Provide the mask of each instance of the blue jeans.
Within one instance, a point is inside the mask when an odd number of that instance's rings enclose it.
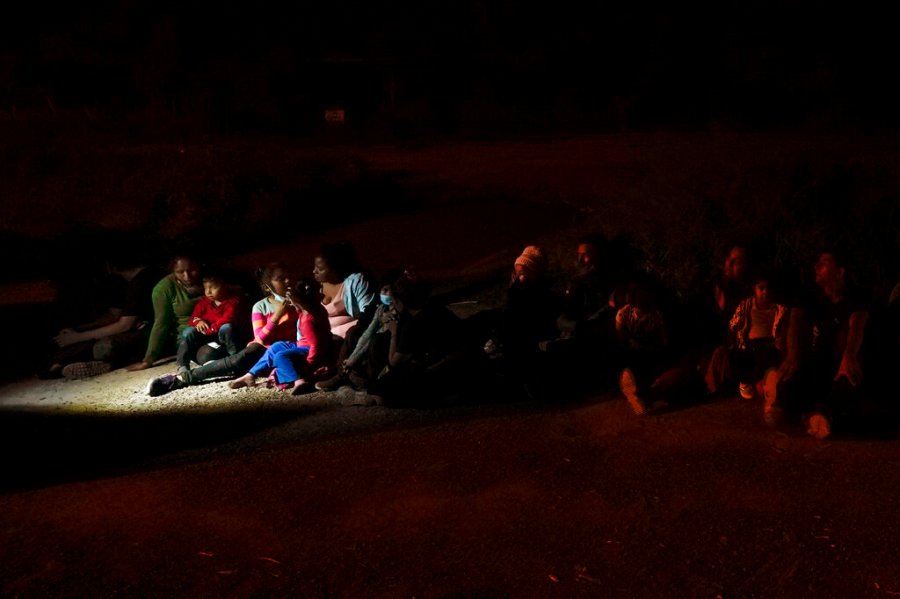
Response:
[[[309,347],[298,347],[295,342],[280,341],[273,344],[268,348],[263,356],[248,372],[254,376],[266,376],[275,368],[277,382],[281,384],[293,382],[301,378],[301,372],[306,370],[306,357],[309,352]],[[298,363],[301,364],[298,370]]]
[[[229,356],[239,352],[234,339],[232,324],[223,324],[217,333],[204,334],[191,327],[185,328],[179,336],[176,355],[176,366],[181,367],[187,367],[191,360],[195,360],[199,349],[206,344],[217,340],[226,349]]]

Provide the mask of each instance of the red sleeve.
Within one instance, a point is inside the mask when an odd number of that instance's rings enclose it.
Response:
[[[306,360],[309,365],[316,367],[325,365],[330,358],[331,350],[332,336],[327,315],[323,310],[323,314],[311,314],[306,318],[301,318],[301,333],[303,338],[307,341],[309,349]]]
[[[215,309],[215,313],[210,315],[209,323],[211,332],[216,332],[225,324],[233,323],[239,308],[240,301],[236,298],[225,300]]]
[[[211,300],[204,296],[194,306],[192,313],[192,317],[189,324],[193,327],[201,320],[205,320],[208,322],[207,312],[211,304]]]

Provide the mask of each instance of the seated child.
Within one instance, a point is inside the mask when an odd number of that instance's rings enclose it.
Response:
[[[256,386],[256,377],[274,374],[276,385],[283,390],[291,390],[294,395],[307,391],[312,379],[320,379],[329,375],[334,361],[334,342],[326,309],[321,303],[322,295],[319,285],[311,281],[302,281],[286,297],[292,303],[299,313],[296,342],[279,341],[271,345],[257,363],[243,376],[230,382],[229,387],[233,389]]]
[[[648,280],[635,280],[629,286],[626,303],[617,313],[615,319],[616,336],[622,351],[626,368],[620,374],[620,388],[636,415],[643,415],[653,403],[647,402],[647,396],[656,395],[656,388],[661,374],[665,373],[665,363],[669,342],[664,316],[657,304],[655,293],[651,289],[653,283]]]
[[[751,399],[755,394],[755,385],[766,371],[779,365],[785,347],[788,319],[784,318],[786,311],[785,306],[774,302],[770,295],[770,277],[763,272],[755,277],[754,295],[740,302],[737,306],[729,324],[729,331],[734,335],[735,343],[732,356],[739,383],[739,391],[742,398]]]
[[[197,359],[198,350],[211,342],[214,349],[218,346],[224,347],[228,355],[233,355],[239,352],[240,348],[236,339],[238,322],[245,320],[240,313],[241,298],[232,287],[228,286],[222,276],[215,274],[203,276],[204,296],[195,304],[188,328],[184,329],[178,339],[176,357],[176,363],[179,379],[187,383],[190,378],[190,361]]]
[[[392,303],[396,316],[386,320],[384,327],[388,333],[387,368],[369,384],[370,399],[377,404],[384,403],[396,407],[426,406],[446,401],[462,388],[466,379],[467,365],[459,319],[445,307],[430,302],[430,285],[412,274],[406,273],[392,287]]]
[[[393,301],[393,287],[398,280],[408,275],[408,271],[398,268],[387,271],[381,278],[380,301],[373,317],[347,357],[340,362],[337,374],[330,379],[315,384],[317,390],[324,391],[332,391],[348,383],[360,389],[369,381],[374,380],[380,374],[387,364],[387,344],[390,339],[387,328],[388,323],[396,320],[398,316]],[[347,347],[346,342],[342,347],[342,353]]]

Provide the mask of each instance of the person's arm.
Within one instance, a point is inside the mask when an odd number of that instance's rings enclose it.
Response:
[[[268,315],[265,315],[260,312],[253,312],[252,317],[252,325],[255,338],[263,345],[271,345],[275,340],[272,334],[274,329],[277,325],[288,308],[286,302],[275,302],[275,311]]]
[[[144,359],[140,362],[129,366],[127,370],[142,370],[150,367],[158,358],[164,346],[166,340],[172,331],[174,316],[172,309],[171,285],[174,283],[169,279],[163,279],[152,291],[152,299],[154,318]]]
[[[80,332],[73,331],[70,329],[65,329],[57,336],[54,339],[61,348],[76,343],[92,340],[97,340],[114,335],[129,331],[134,327],[137,317],[133,316],[120,316],[114,321],[106,325]]]
[[[615,320],[615,330],[617,339],[620,344],[624,346],[627,345],[628,339],[628,332],[626,324],[626,316],[625,316],[628,305],[626,304],[616,313]]]
[[[372,339],[379,329],[383,326],[380,319],[381,315],[377,310],[374,318],[373,318],[364,332],[360,337],[352,353],[344,362],[343,367],[348,368],[354,366],[361,357],[368,349]]]
[[[191,319],[188,321],[189,326],[204,334],[212,333],[210,322],[211,319],[208,313],[212,310],[213,306],[211,301],[204,297],[199,300],[193,307]]]
[[[744,327],[749,310],[748,301],[742,301],[737,305],[733,314],[731,315],[729,323],[729,332],[736,333]]]
[[[72,327],[69,329],[79,333],[86,332],[114,323],[121,315],[123,311],[119,308],[110,308],[108,311],[93,321]]]
[[[789,308],[788,322],[789,320],[786,336],[787,345],[785,357],[778,370],[778,381],[786,381],[792,378],[796,373],[798,369],[800,361],[800,354],[802,350],[802,337],[805,326],[805,311],[797,306]]]
[[[773,326],[773,336],[776,348],[782,351],[786,350],[788,325],[787,319],[789,318],[790,311],[781,304],[776,304],[776,311],[775,320]]]
[[[227,300],[221,304],[221,310],[216,314],[207,320],[209,327],[207,333],[214,333],[218,332],[220,328],[226,324],[232,323],[236,321],[237,312],[239,305],[238,300]]]
[[[364,313],[369,318],[374,312],[374,310],[377,306],[377,293],[370,281],[361,273],[355,273],[348,276],[344,282],[344,298],[345,308],[350,316],[357,319],[363,317]]]
[[[390,366],[395,367],[407,362],[411,359],[412,355],[402,353],[397,350],[398,338],[397,330],[398,324],[396,320],[385,325],[385,328],[390,332],[391,336],[388,353],[389,363]]]
[[[863,343],[865,327],[868,320],[868,312],[862,311],[852,313],[849,319],[849,327],[846,345],[835,380],[837,380],[841,377],[846,377],[852,386],[856,386],[862,381],[863,373],[859,360],[858,355]]]

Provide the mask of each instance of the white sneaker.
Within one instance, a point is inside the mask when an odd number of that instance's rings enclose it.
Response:
[[[741,398],[749,400],[754,398],[755,394],[754,392],[753,385],[748,383],[739,383],[739,393]]]

